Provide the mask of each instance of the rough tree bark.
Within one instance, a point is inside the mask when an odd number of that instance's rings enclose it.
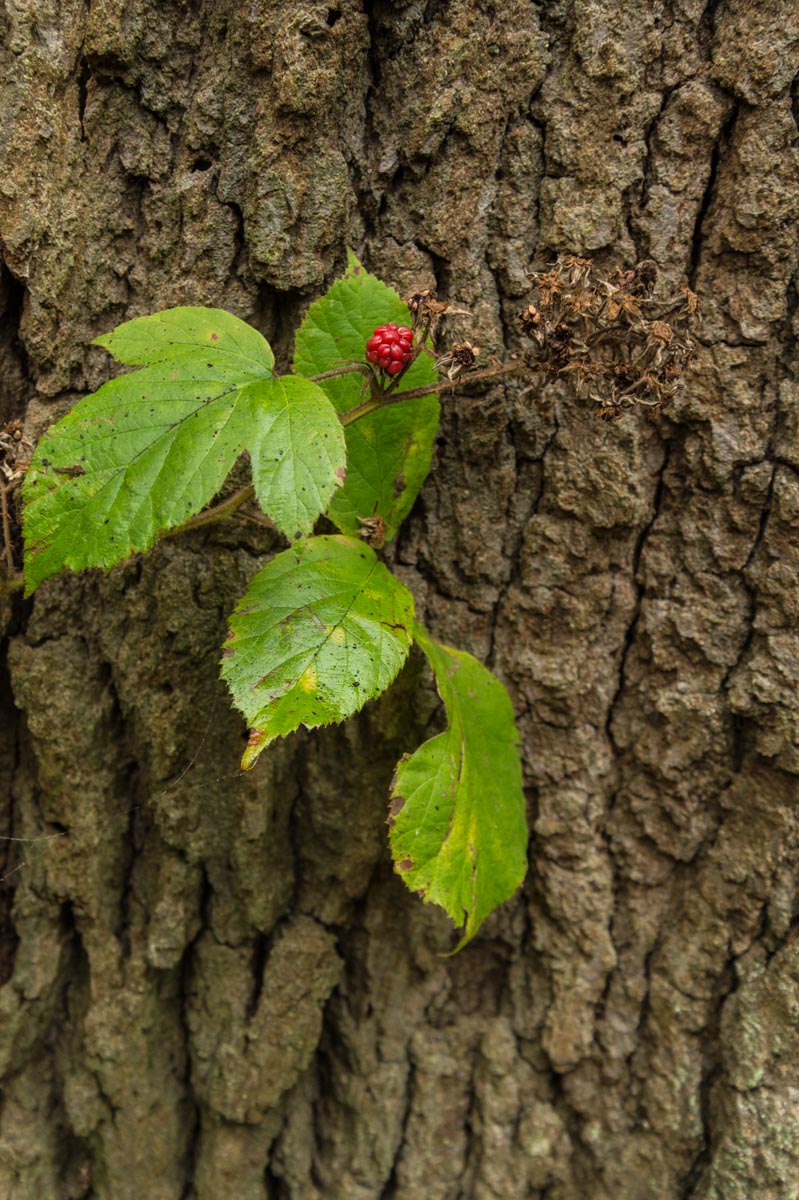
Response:
[[[702,299],[701,347],[682,400],[662,415],[602,424],[555,387],[541,394],[519,382],[447,401],[434,473],[390,556],[434,632],[487,660],[512,690],[522,733],[533,836],[527,885],[454,960],[447,921],[406,893],[388,864],[384,823],[391,768],[436,716],[432,691],[413,662],[395,689],[345,728],[289,739],[246,776],[237,771],[243,731],[217,679],[218,650],[233,601],[275,543],[257,526],[233,523],[178,538],[110,573],[52,579],[29,602],[1,593],[0,827],[9,852],[0,947],[0,1196],[15,1200],[529,1200],[786,1200],[799,1196],[798,604],[799,478],[796,269],[798,7],[778,0],[500,0],[282,0],[6,0],[0,7],[2,292],[0,419],[23,416],[32,437],[108,376],[108,358],[89,341],[124,318],[182,302],[225,306],[263,329],[285,364],[300,313],[341,268],[347,243],[400,290],[430,285],[473,311],[472,339],[492,351],[512,350],[528,272],[562,251],[593,255],[601,266],[655,257],[667,283],[690,282]]]

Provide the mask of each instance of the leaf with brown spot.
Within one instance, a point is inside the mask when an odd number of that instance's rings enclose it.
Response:
[[[517,735],[510,698],[500,682],[472,656],[434,641],[420,626],[414,625],[414,639],[428,658],[447,711],[448,728],[399,763],[392,788],[390,846],[396,866],[410,890],[424,893],[424,900],[441,905],[456,924],[466,926],[456,950],[466,945],[492,910],[509,898],[522,882],[526,868],[527,831]]]
[[[378,559],[373,550],[357,539],[337,535],[308,538],[277,555],[254,577],[233,616],[220,672],[249,725],[262,733],[259,741],[245,753],[242,766],[248,768],[271,741],[303,726],[310,728],[346,719],[390,685],[409,654],[414,613],[412,596]]]

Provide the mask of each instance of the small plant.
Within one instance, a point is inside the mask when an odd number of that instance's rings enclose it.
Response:
[[[689,352],[687,336],[676,338],[660,309],[652,321],[642,315],[654,279],[647,263],[611,281],[591,282],[589,262],[561,258],[550,272],[532,276],[540,300],[520,317],[531,348],[522,356],[478,370],[479,349],[463,341],[435,359],[430,340],[448,306],[424,291],[404,302],[350,256],[347,273],[311,306],[296,335],[292,374],[277,375],[270,346],[258,331],[223,310],[182,306],[126,322],[96,341],[123,364],[140,368],[112,379],[51,428],[34,451],[23,485],[26,593],[62,569],[109,568],[131,554],[148,550],[159,536],[226,518],[253,498],[290,544],[256,574],[230,619],[220,670],[251,731],[241,765],[249,769],[271,742],[294,731],[345,720],[391,685],[415,643],[429,660],[446,711],[447,728],[400,761],[393,782],[387,823],[394,866],[409,888],[440,906],[463,931],[457,949],[469,942],[489,913],[513,894],[525,874],[527,833],[517,734],[510,699],[499,681],[473,656],[435,641],[415,618],[413,597],[377,556],[408,513],[429,471],[439,419],[438,393],[459,383],[492,379],[524,367],[612,388],[601,415],[616,415],[632,401],[665,403]],[[252,484],[206,510],[242,453],[249,454]],[[324,515],[339,532],[314,536],[314,524]],[[4,506],[4,537],[9,564],[11,521]],[[696,305],[691,292],[677,306]]]
[[[428,474],[439,417],[437,373],[427,343],[433,316],[424,304],[415,313],[351,256],[347,273],[311,308],[297,333],[292,374],[277,376],[271,349],[259,332],[223,310],[180,307],[129,321],[97,340],[121,363],[141,368],[118,376],[78,404],[46,433],[36,449],[24,482],[25,587],[28,593],[60,569],[109,568],[134,552],[149,550],[161,533],[229,514],[252,495],[290,544],[256,574],[232,616],[222,656],[222,674],[251,731],[242,766],[249,768],[273,740],[297,730],[345,720],[393,682],[415,642],[428,658],[447,710],[447,729],[399,763],[388,816],[390,849],[397,871],[412,890],[443,907],[463,932],[459,947],[471,939],[486,916],[517,889],[525,873],[527,836],[517,736],[510,701],[502,685],[473,656],[435,642],[415,619],[413,597],[380,560],[374,547],[394,536]],[[248,451],[253,484],[205,513],[238,458]],[[314,537],[314,523],[324,513],[340,532]]]

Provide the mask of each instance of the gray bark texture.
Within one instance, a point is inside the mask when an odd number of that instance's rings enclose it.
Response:
[[[15,1200],[790,1200],[799,1198],[799,598],[799,412],[797,294],[799,8],[793,0],[404,0],[4,0],[0,7],[1,424],[21,417],[31,438],[109,376],[109,358],[90,341],[125,318],[184,303],[226,307],[262,329],[285,368],[300,315],[343,267],[347,244],[400,292],[430,286],[472,313],[462,332],[497,356],[520,346],[514,315],[527,300],[528,274],[564,252],[591,255],[601,270],[654,257],[667,287],[689,283],[701,296],[700,346],[681,399],[655,418],[635,411],[604,424],[560,386],[512,382],[447,398],[433,473],[389,556],[433,633],[487,661],[509,687],[520,722],[532,837],[526,885],[457,957],[447,919],[406,891],[388,861],[385,818],[392,767],[438,720],[434,689],[415,660],[390,692],[344,727],[291,737],[245,775],[237,767],[246,734],[216,675],[227,616],[250,577],[279,543],[269,531],[239,520],[176,537],[111,571],[50,579],[30,600],[0,592],[0,830],[8,855],[0,909],[0,1198]]]

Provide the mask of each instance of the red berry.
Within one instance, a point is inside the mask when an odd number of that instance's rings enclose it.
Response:
[[[375,364],[392,375],[397,375],[407,364],[412,356],[413,334],[409,328],[390,323],[376,328],[366,343],[365,351],[367,360]]]

